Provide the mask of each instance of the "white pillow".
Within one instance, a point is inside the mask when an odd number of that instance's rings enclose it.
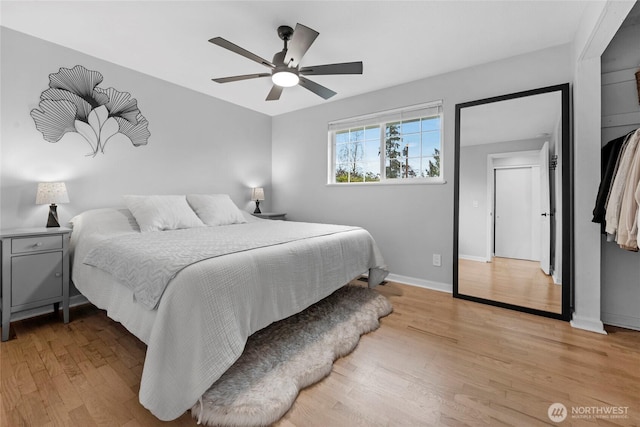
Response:
[[[198,194],[189,194],[186,197],[189,204],[198,216],[206,225],[213,226],[246,223],[247,221],[240,210],[227,194],[214,194],[210,195]]]
[[[91,233],[117,233],[124,232],[139,231],[139,227],[134,217],[128,209],[120,208],[99,208],[82,212],[69,220],[74,233],[78,230],[91,230]]]
[[[142,232],[179,229],[185,228],[200,227],[204,226],[203,223],[189,206],[184,195],[159,195],[147,196],[125,195],[123,197],[127,207],[135,218]]]

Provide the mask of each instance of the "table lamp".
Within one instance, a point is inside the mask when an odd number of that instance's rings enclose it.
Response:
[[[60,227],[57,214],[57,203],[69,203],[65,182],[42,182],[38,184],[36,199],[36,204],[50,204],[49,213],[46,227]]]
[[[265,200],[264,195],[264,189],[260,187],[256,188],[253,188],[252,191],[251,200],[256,202],[256,207],[254,211],[254,214],[258,214],[262,212],[261,211],[259,207],[259,202]]]

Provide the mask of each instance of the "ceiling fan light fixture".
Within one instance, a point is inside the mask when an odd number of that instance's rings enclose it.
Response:
[[[299,83],[299,76],[295,72],[288,70],[281,70],[275,71],[272,75],[272,82],[276,85],[283,87],[293,87]]]
[[[317,31],[298,23],[294,29],[285,25],[278,27],[278,37],[285,42],[282,50],[274,54],[272,62],[267,60],[220,37],[213,37],[209,42],[219,46],[269,68],[269,72],[240,75],[211,79],[218,83],[226,83],[272,76],[273,85],[265,101],[279,100],[284,88],[291,87],[298,85],[326,100],[334,96],[335,92],[307,78],[309,76],[316,76],[340,74],[362,74],[362,62],[339,63],[300,67],[300,62],[319,34]]]

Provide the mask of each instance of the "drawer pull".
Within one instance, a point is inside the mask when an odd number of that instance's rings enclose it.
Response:
[[[39,241],[40,242],[38,242],[33,246],[37,247],[41,247],[43,244],[43,243]]]

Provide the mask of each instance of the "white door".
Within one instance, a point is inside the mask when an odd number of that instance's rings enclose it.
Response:
[[[530,167],[495,169],[495,232],[495,241],[494,252],[496,257],[501,257],[532,260],[532,254],[532,175]]]
[[[549,151],[548,142],[545,142],[539,154],[540,174],[540,220],[540,267],[546,275],[550,275],[550,257],[551,245],[550,230],[551,224],[550,191],[549,166]]]

